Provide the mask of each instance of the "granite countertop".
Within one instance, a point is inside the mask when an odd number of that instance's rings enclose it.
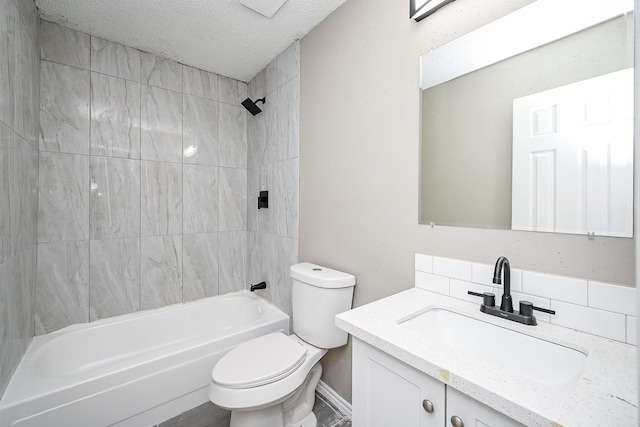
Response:
[[[336,325],[357,338],[387,353],[492,408],[528,426],[637,426],[637,350],[634,346],[543,322],[535,326],[526,326],[479,312],[479,305],[417,288],[413,288],[340,314],[336,318]],[[536,382],[508,370],[472,357],[459,350],[437,344],[429,338],[428,330],[423,333],[399,326],[399,322],[429,307],[440,307],[493,324],[580,350],[588,355],[584,368],[575,387],[570,390],[560,390]],[[513,357],[517,359],[519,348],[513,348]]]

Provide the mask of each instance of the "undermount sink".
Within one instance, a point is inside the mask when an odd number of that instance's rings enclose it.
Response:
[[[586,361],[587,355],[581,351],[505,328],[441,308],[432,308],[399,322],[400,327],[408,328],[432,339],[441,345],[460,350],[472,358],[483,360],[498,367],[509,370],[536,382],[561,390],[572,390],[575,386]]]

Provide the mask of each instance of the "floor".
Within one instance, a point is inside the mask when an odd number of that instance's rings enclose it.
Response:
[[[219,408],[209,402],[177,416],[158,425],[157,427],[229,427],[230,412]],[[316,398],[313,410],[317,417],[317,427],[352,427],[351,420],[344,415],[321,395],[316,393]]]
[[[321,395],[316,393],[316,399],[313,410],[317,418],[317,427],[352,427],[351,420],[341,413]]]

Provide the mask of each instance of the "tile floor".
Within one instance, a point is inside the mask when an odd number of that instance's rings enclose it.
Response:
[[[229,427],[229,422],[230,412],[221,409],[210,403],[206,403],[200,406],[164,422],[158,425],[158,427]],[[317,427],[351,427],[351,421],[321,395],[316,393],[316,399],[313,410],[317,417]]]
[[[317,427],[351,427],[351,420],[344,415],[321,395],[316,392],[316,399],[313,410],[317,418]]]

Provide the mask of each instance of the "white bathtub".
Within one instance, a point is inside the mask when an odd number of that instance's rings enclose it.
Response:
[[[289,332],[289,317],[271,304],[249,292],[239,292],[177,305],[71,326],[47,335],[35,337],[12,378],[0,404],[0,427],[62,427],[144,426],[153,425],[208,401],[207,392],[212,368],[219,358],[236,345],[254,337],[277,331]]]

